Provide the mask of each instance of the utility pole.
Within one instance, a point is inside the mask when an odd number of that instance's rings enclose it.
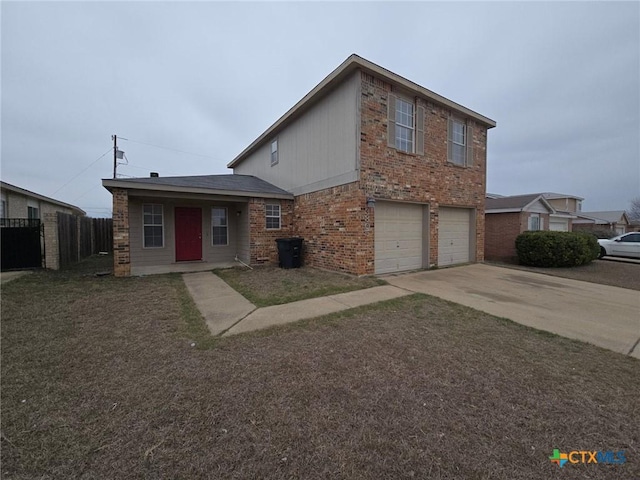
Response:
[[[114,180],[116,178],[117,158],[117,136],[114,134],[112,137],[114,143],[113,152],[113,176]]]

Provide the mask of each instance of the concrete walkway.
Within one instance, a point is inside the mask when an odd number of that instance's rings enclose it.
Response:
[[[254,311],[227,331],[223,336],[227,336],[251,331],[317,317],[365,305],[401,297],[413,293],[390,285],[384,285],[345,293],[303,300],[286,304],[261,308]]]
[[[207,325],[212,335],[217,336],[229,329],[240,320],[257,308],[220,278],[209,271],[205,272],[184,274],[183,279],[187,288],[200,312],[205,319]]]
[[[12,271],[2,272],[0,275],[0,283],[3,284],[21,277],[22,276],[33,273],[32,271],[28,270],[26,271]]]
[[[276,306],[257,308],[220,278],[210,272],[184,274],[183,279],[196,305],[203,316],[210,331],[213,336],[229,336],[325,315],[365,305],[410,295],[412,292],[390,285],[381,286],[323,297],[313,298]]]
[[[391,284],[408,290],[432,295],[532,327],[590,343],[640,359],[640,295],[638,291],[535,273],[481,264],[384,277]]]

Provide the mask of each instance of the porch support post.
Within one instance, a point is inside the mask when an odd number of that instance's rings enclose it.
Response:
[[[114,188],[112,192],[113,198],[113,241],[114,263],[114,275],[120,277],[130,276],[131,272],[130,257],[130,243],[128,197],[128,191],[124,189]]]

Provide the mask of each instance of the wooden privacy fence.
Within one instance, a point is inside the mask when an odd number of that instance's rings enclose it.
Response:
[[[77,262],[81,259],[100,252],[112,252],[112,219],[102,218],[97,219],[88,217],[80,217],[69,214],[57,212],[57,239],[59,260],[58,265],[60,269]]]

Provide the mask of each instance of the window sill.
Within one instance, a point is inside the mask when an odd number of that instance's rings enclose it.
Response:
[[[412,152],[408,152],[391,147],[388,148],[402,155],[419,158],[425,156],[423,155]]]
[[[447,163],[450,167],[451,166],[464,169],[472,168],[471,166],[467,165],[463,165],[457,164],[448,160],[447,159]]]

